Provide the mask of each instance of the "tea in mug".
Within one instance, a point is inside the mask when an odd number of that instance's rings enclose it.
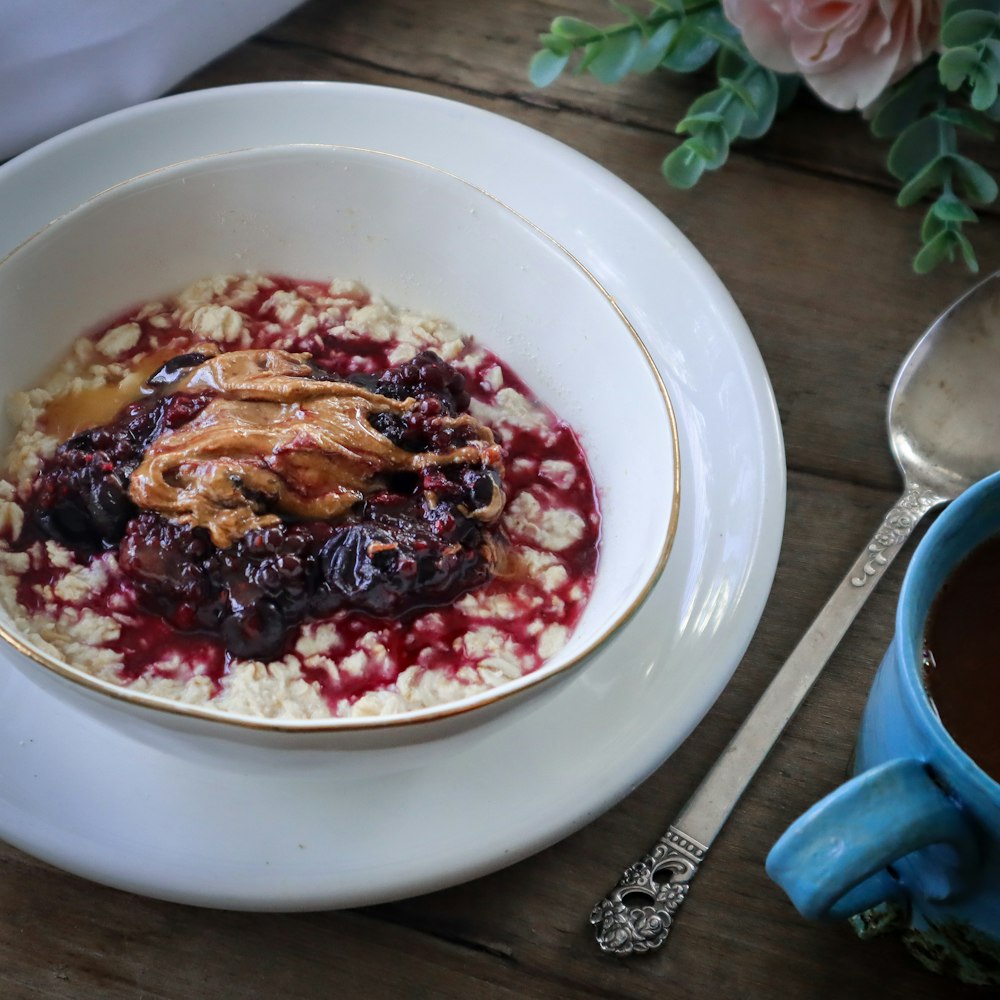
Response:
[[[976,764],[996,781],[1000,781],[1000,614],[1000,539],[999,535],[979,545],[950,574],[934,600],[927,621],[924,650],[924,675],[926,688],[945,728]]]

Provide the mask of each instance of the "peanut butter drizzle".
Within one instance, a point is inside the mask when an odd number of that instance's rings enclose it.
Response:
[[[250,530],[278,523],[280,514],[326,520],[343,515],[364,496],[381,488],[383,475],[390,472],[418,472],[428,467],[461,464],[500,468],[501,452],[489,428],[467,415],[439,418],[449,426],[461,429],[468,444],[448,450],[413,453],[400,448],[373,427],[369,418],[380,411],[407,415],[416,405],[414,399],[395,401],[350,383],[315,379],[307,357],[278,350],[251,350],[222,353],[197,366],[174,383],[173,391],[200,392],[211,390],[218,394],[193,421],[154,440],[130,480],[130,496],[139,507],[154,510],[175,521],[205,527],[217,547],[226,548]],[[489,522],[499,516],[505,499],[498,488],[490,504],[473,514]]]

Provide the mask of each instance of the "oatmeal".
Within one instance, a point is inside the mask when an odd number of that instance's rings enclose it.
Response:
[[[590,594],[596,566],[600,521],[591,474],[576,438],[498,358],[445,323],[392,308],[353,282],[322,283],[246,275],[201,280],[170,301],[148,303],[75,343],[67,360],[44,386],[17,395],[10,405],[18,428],[0,489],[0,598],[19,628],[43,648],[102,679],[184,702],[263,717],[312,718],[390,714],[438,704],[493,688],[532,671],[564,646]]]

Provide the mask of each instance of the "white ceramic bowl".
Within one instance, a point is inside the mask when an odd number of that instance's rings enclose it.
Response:
[[[105,683],[33,646],[0,611],[0,634],[16,650],[14,660],[29,677],[113,723],[145,736],[167,732],[269,746],[358,748],[412,743],[456,731],[529,699],[578,667],[622,627],[641,603],[664,568],[677,522],[680,479],[675,421],[663,384],[621,309],[577,260],[541,230],[483,191],[446,172],[393,154],[336,146],[299,145],[245,150],[178,163],[119,184],[51,223],[0,262],[0,338],[6,362],[0,371],[0,396],[37,384],[74,338],[137,303],[175,293],[197,278],[224,272],[256,271],[310,278],[355,277],[393,304],[445,318],[498,354],[579,434],[598,486],[603,520],[599,566],[591,601],[566,647],[535,672],[490,692],[429,709],[376,719],[271,720],[214,712]]]

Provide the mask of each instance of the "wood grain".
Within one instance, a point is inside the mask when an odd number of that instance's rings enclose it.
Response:
[[[661,769],[617,806],[565,841],[505,871],[429,896],[351,912],[286,915],[217,912],[159,902],[96,886],[0,845],[0,998],[77,1000],[370,997],[487,998],[899,998],[966,997],[978,992],[926,974],[892,938],[860,944],[844,925],[815,925],[800,918],[763,872],[762,859],[784,826],[844,776],[866,690],[889,637],[903,565],[892,567],[717,843],[666,949],[643,960],[619,961],[598,954],[585,921],[590,908],[627,864],[650,846],[706,771],[894,500],[899,483],[884,438],[884,405],[894,370],[914,338],[972,279],[957,268],[919,279],[909,271],[919,214],[895,209],[880,147],[857,118],[834,114],[805,97],[763,143],[738,147],[726,168],[688,193],[673,192],[659,179],[658,162],[677,141],[672,130],[700,83],[658,74],[607,89],[586,76],[566,78],[542,93],[531,89],[525,71],[538,32],[567,9],[600,23],[615,15],[602,0],[521,0],[475,5],[456,0],[315,0],[186,81],[181,90],[280,78],[342,80],[401,87],[453,98],[514,118],[578,149],[629,182],[671,218],[717,270],[746,316],[772,377],[785,435],[789,472],[788,510],[781,560],[762,623],[734,679],[699,728]],[[1000,223],[987,216],[974,235],[986,269],[1000,262]],[[471,809],[490,809],[488,788]]]

